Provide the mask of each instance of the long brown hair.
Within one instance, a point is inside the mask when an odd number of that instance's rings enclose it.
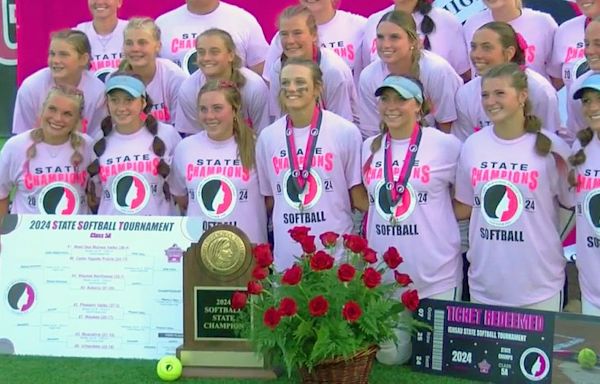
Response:
[[[519,65],[525,65],[526,61],[526,55],[517,38],[517,33],[511,25],[505,22],[491,21],[478,28],[478,31],[486,29],[493,31],[498,35],[501,46],[505,49],[512,47],[515,49],[515,53],[510,61]]]
[[[542,122],[538,117],[533,114],[531,101],[528,99],[524,102],[523,111],[525,117],[524,128],[524,132],[536,135],[535,148],[537,153],[544,156],[550,153],[552,145],[551,140],[545,135],[541,131]],[[518,91],[528,91],[528,85],[527,76],[524,72],[517,64],[511,62],[499,65],[490,69],[486,74],[482,76],[482,85],[487,79],[496,78],[506,78],[510,79],[512,87]]]
[[[166,200],[170,200],[171,195],[169,186],[166,180],[170,172],[170,167],[165,160],[164,157],[166,150],[166,145],[162,139],[158,136],[158,123],[155,117],[151,114],[152,102],[147,94],[142,96],[146,101],[146,105],[143,112],[146,116],[144,123],[145,127],[153,136],[152,148],[153,152],[160,160],[157,167],[157,173],[162,176],[165,180],[163,184],[163,190]],[[93,148],[97,158],[88,166],[88,172],[90,179],[87,190],[88,200],[96,204],[95,186],[91,180],[94,176],[98,175],[100,171],[100,165],[99,158],[105,153],[107,143],[106,138],[113,132],[113,123],[110,114],[101,121],[101,129],[104,136],[96,142]],[[111,74],[111,76],[128,76],[133,77],[141,81],[140,77],[128,72],[118,71]]]
[[[576,167],[586,162],[585,148],[593,139],[594,135],[594,131],[589,127],[588,127],[578,132],[577,132],[576,136],[579,142],[581,147],[574,155],[570,156],[568,160],[573,167]],[[578,184],[575,168],[572,168],[569,173],[569,184],[572,186],[577,186]]]
[[[74,50],[80,55],[88,55],[88,61],[84,69],[91,69],[91,59],[92,55],[90,42],[86,34],[81,31],[72,29],[63,29],[51,33],[50,38],[51,41],[58,40],[63,40],[73,47]]]
[[[411,64],[410,75],[415,78],[419,78],[420,74],[420,70],[419,61],[421,57],[420,46],[420,41],[415,22],[411,14],[399,11],[390,11],[383,15],[377,25],[377,29],[381,23],[386,22],[392,23],[404,30],[407,34],[413,46],[411,58]]]
[[[238,155],[243,167],[247,170],[251,170],[255,165],[255,140],[254,133],[251,128],[247,125],[242,115],[242,99],[240,91],[234,82],[221,80],[210,80],[200,89],[198,97],[198,102],[203,94],[214,91],[222,92],[226,100],[231,106],[234,112],[233,123],[233,134],[238,147]]]
[[[196,48],[201,37],[216,37],[220,38],[225,46],[229,53],[233,54],[233,61],[231,64],[231,69],[230,80],[235,83],[237,87],[241,89],[246,83],[246,78],[241,74],[240,70],[242,66],[242,60],[238,54],[236,48],[235,43],[233,39],[229,33],[221,29],[215,28],[210,28],[201,33],[195,40]]]

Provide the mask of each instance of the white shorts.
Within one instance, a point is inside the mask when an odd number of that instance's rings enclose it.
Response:
[[[521,308],[550,311],[557,312],[561,312],[563,305],[563,291],[561,290],[556,294],[552,297],[544,301],[521,307]],[[484,304],[472,298],[471,297],[471,302],[480,304]]]
[[[587,315],[596,316],[600,316],[600,308],[596,306],[589,301],[582,295],[582,314]]]

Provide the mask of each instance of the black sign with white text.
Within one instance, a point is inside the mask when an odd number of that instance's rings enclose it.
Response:
[[[414,315],[416,319],[430,325],[432,330],[418,330],[413,343],[413,368],[418,371],[443,375],[450,375],[471,379],[497,383],[550,383],[552,376],[552,361],[555,314],[550,312],[466,303],[424,299]]]

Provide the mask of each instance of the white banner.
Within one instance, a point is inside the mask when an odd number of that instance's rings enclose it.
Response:
[[[167,354],[173,354],[182,341],[182,256],[193,241],[197,241],[202,233],[201,220],[179,217],[59,216],[24,215],[6,217],[1,239],[0,268],[0,352],[31,355],[132,358],[155,359]]]
[[[460,22],[467,20],[470,16],[486,8],[482,0],[435,0],[433,4],[437,7],[443,8],[456,15]]]

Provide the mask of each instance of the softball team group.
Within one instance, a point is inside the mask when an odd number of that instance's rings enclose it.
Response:
[[[216,0],[188,0],[186,4],[157,18],[117,19],[122,0],[87,0],[93,21],[51,34],[47,67],[28,77],[18,90],[12,136],[0,153],[0,213],[180,215],[200,216],[206,229],[223,222],[237,226],[255,243],[265,243],[272,223],[276,269],[287,269],[302,250],[287,234],[295,226],[309,226],[314,234],[329,231],[351,233],[359,213],[364,215],[362,230],[372,249],[381,255],[391,246],[397,247],[405,260],[399,270],[410,275],[421,298],[460,299],[463,275],[462,252],[466,249],[471,300],[478,303],[561,311],[565,269],[561,237],[566,226],[558,219],[560,211],[575,208],[577,256],[584,314],[600,316],[600,127],[600,0],[576,0],[583,14],[558,26],[550,15],[522,7],[521,0],[483,0],[487,8],[461,25],[450,12],[433,7],[430,0],[395,0],[389,7],[366,18],[338,9],[338,0],[305,0],[284,9],[277,19],[278,31],[269,46],[256,19],[241,8]],[[561,125],[556,88],[567,88],[568,124]],[[400,348],[388,355],[383,347],[377,358],[387,363],[401,363]]]

